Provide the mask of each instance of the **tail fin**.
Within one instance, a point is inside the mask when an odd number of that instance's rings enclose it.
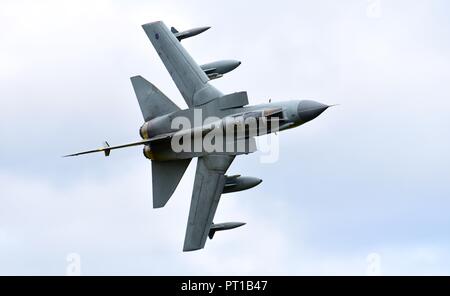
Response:
[[[159,208],[164,207],[167,202],[173,194],[186,170],[191,160],[192,159],[181,159],[183,160],[162,161],[158,161],[152,160],[152,172],[153,194],[153,208]]]
[[[151,83],[140,76],[135,76],[130,78],[137,98],[145,121],[148,121],[156,117],[176,111],[180,110],[180,108],[168,98],[155,86]]]

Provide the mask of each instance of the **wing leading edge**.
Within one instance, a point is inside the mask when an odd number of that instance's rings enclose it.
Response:
[[[165,66],[183,97],[189,107],[194,107],[199,106],[221,96],[221,92],[208,83],[209,79],[205,73],[184,48],[174,35],[162,21],[156,21],[142,26],[155,49]]]

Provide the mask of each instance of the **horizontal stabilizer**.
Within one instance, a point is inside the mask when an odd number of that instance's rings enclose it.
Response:
[[[191,159],[181,159],[183,160],[162,161],[158,161],[152,160],[152,173],[153,195],[153,208],[159,208],[164,207],[176,189],[181,179],[190,163]]]
[[[130,78],[143,115],[145,121],[148,121],[156,117],[170,113],[180,110],[180,108],[162,93],[158,88],[148,81],[141,76],[135,76]]]

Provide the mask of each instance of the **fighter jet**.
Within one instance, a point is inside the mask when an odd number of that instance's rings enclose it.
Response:
[[[249,189],[261,183],[261,179],[237,175],[227,176],[226,172],[237,155],[244,155],[256,151],[255,138],[262,135],[294,128],[312,120],[326,110],[329,106],[315,101],[307,100],[295,100],[262,104],[250,106],[246,91],[224,94],[211,84],[207,73],[194,60],[180,43],[180,35],[176,35],[162,21],[158,21],[142,25],[145,32],[185,101],[188,108],[182,109],[174,103],[155,86],[140,76],[130,77],[143,117],[144,122],[139,131],[142,140],[112,147],[106,141],[102,148],[71,154],[65,156],[74,156],[102,151],[107,156],[115,149],[142,145],[144,156],[152,161],[153,208],[163,208],[174,192],[192,159],[198,158],[185,237],[183,251],[192,251],[204,248],[207,237],[212,239],[217,231],[232,229],[246,224],[240,222],[214,223],[213,219],[222,194]],[[200,28],[195,33],[204,30]]]

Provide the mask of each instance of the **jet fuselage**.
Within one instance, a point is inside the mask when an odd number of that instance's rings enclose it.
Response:
[[[148,158],[156,160],[163,160],[186,159],[212,153],[201,145],[201,149],[195,149],[193,142],[198,141],[203,142],[211,131],[211,125],[215,125],[216,131],[220,124],[223,129],[223,133],[216,136],[221,136],[225,139],[228,135],[226,129],[230,124],[235,126],[243,123],[238,121],[248,116],[255,116],[257,124],[253,130],[249,131],[250,127],[244,121],[245,137],[248,141],[249,136],[249,132],[253,132],[250,136],[258,136],[293,128],[301,125],[315,118],[328,108],[329,106],[310,100],[293,100],[281,102],[277,102],[232,108],[220,110],[217,105],[221,100],[215,100],[203,106],[176,111],[153,119],[145,123],[141,128],[140,135],[144,138],[151,138],[163,134],[178,133],[190,134],[192,142],[191,149],[186,149],[182,151],[174,151],[173,146],[174,136],[165,140],[154,142],[144,147],[144,155]],[[227,154],[227,150],[224,143],[223,148],[213,151],[218,154]],[[235,127],[233,136],[234,141],[239,135],[238,127]],[[243,151],[238,151],[238,154],[248,154],[250,147],[246,147]],[[267,119],[271,120],[269,125]],[[276,126],[273,125],[276,120]]]

